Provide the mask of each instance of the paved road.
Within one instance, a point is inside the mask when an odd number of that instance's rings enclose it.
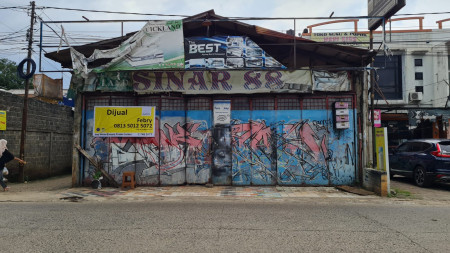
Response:
[[[119,191],[112,189],[93,190],[88,188],[70,188],[70,175],[46,180],[31,182],[27,184],[11,184],[11,192],[0,192],[0,252],[183,252],[214,251],[235,252],[318,252],[447,252],[450,245],[450,187],[446,184],[440,184],[428,189],[418,188],[405,179],[396,177],[391,184],[392,188],[411,192],[411,198],[382,198],[374,196],[359,196],[337,191],[333,188],[235,188],[230,187],[225,189],[198,187],[139,188],[133,191]],[[85,196],[80,202],[67,202],[59,199],[68,194],[79,194]]]
[[[154,200],[141,202],[50,202],[0,203],[0,235],[2,252],[213,252],[447,252],[450,245],[450,206],[430,206],[418,205],[407,202],[383,200],[374,203],[365,199],[335,199],[243,200],[214,200],[198,198]]]

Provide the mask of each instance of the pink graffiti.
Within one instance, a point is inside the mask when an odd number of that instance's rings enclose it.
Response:
[[[159,129],[159,119],[156,117],[156,122],[155,137],[145,138],[123,137],[113,137],[109,138],[109,143],[115,143],[122,148],[128,143],[132,143],[137,148],[147,146],[161,150],[162,153],[173,151],[177,154],[177,158],[173,162],[163,164],[158,168],[162,171],[173,169],[182,162],[184,157],[184,149],[182,145],[186,144],[188,148],[200,152],[204,144],[204,141],[208,139],[209,135],[209,130],[199,130],[201,123],[187,123],[183,126],[178,123],[171,125],[165,122],[164,126],[167,130],[166,133],[163,129]],[[156,164],[158,163],[149,153],[149,158]],[[142,149],[141,152],[148,153],[147,149]],[[99,139],[98,141],[104,142],[108,140]],[[193,135],[197,136],[199,137],[194,137]]]
[[[193,123],[187,125],[186,127],[189,131],[181,127],[179,123],[176,123],[175,126],[170,126],[167,122],[164,126],[168,129],[168,136],[163,132],[165,131],[160,130],[161,138],[161,144],[166,147],[171,146],[178,146],[184,143],[188,144],[189,147],[194,148],[201,148],[203,141],[202,139],[198,139],[192,136],[191,134],[196,132],[200,126],[200,123]]]
[[[316,162],[320,159],[321,156],[327,158],[328,154],[327,139],[327,135],[319,136],[309,124],[301,121],[294,124],[288,124],[284,125],[282,139],[283,137],[283,148],[292,154],[303,146]],[[259,121],[252,121],[248,123],[234,125],[232,128],[233,144],[242,147],[246,145],[255,150],[260,146],[267,148],[271,148],[271,140],[273,133],[269,126],[266,125],[265,121],[257,122]]]
[[[320,153],[320,148],[318,144],[316,142],[317,136],[309,125],[310,124],[304,124],[300,130],[300,135],[302,140],[313,153],[314,154],[313,156],[316,161],[317,161]]]
[[[232,128],[233,142],[235,139],[238,140],[238,145],[242,147],[243,146],[244,146],[245,141],[249,139],[251,136],[251,125],[248,123],[244,124],[242,124],[234,125]]]
[[[320,138],[310,125],[309,123],[304,123],[306,124],[303,124],[299,131],[299,135],[301,139],[302,143],[304,143],[311,153],[312,158],[317,162],[322,154],[324,156],[323,157],[327,158],[328,151],[327,144],[326,139],[327,141],[327,136],[325,133],[322,137],[322,140],[318,139]],[[319,140],[320,146],[318,143]],[[298,126],[298,124],[295,125]]]
[[[237,140],[239,146],[243,146],[246,141],[251,138],[250,145],[251,149],[257,149],[257,146],[262,142],[262,146],[269,148],[269,140],[272,134],[270,127],[266,127],[265,121],[260,122],[252,121],[249,123],[234,125],[232,128],[233,141]]]
[[[252,127],[253,137],[251,143],[251,147],[256,150],[258,143],[260,143],[262,139],[263,142],[263,146],[268,147],[269,147],[269,139],[271,135],[271,130],[269,126],[268,128],[263,120],[260,124],[260,122],[254,122],[254,121],[250,123],[252,123]]]

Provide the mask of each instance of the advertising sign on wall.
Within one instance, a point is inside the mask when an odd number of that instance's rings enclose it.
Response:
[[[381,110],[379,109],[374,109],[374,117],[375,119],[374,123],[374,127],[378,128],[381,127]],[[369,121],[371,121],[371,113],[369,113]]]
[[[286,67],[281,64],[269,55],[248,37],[238,36],[215,36],[211,37],[195,37],[185,38],[185,69],[231,69],[254,68],[286,69]]]
[[[94,127],[93,136],[98,137],[154,137],[155,133],[155,106],[118,106],[114,107],[100,106],[94,107]]]
[[[214,117],[214,125],[229,125],[231,121],[231,104],[230,100],[215,100],[214,103],[213,113]]]
[[[369,46],[370,39],[368,34],[349,32],[339,32],[331,33],[325,32],[327,33],[312,33],[310,39],[317,42],[333,43],[337,44],[341,44],[347,46],[351,46],[364,48],[368,48]]]
[[[376,147],[377,169],[381,171],[387,171],[389,168],[389,163],[387,139],[387,128],[377,128],[375,129]]]
[[[375,109],[374,112],[374,126],[377,127],[381,127],[381,110],[379,109]]]
[[[6,111],[0,111],[0,130],[6,130]]]
[[[238,71],[225,70],[221,71],[136,71],[131,73],[131,79],[134,91],[138,93],[148,93],[173,91],[188,94],[215,94],[219,93],[224,94],[274,92],[272,91],[295,93],[308,93],[312,91],[312,82],[311,71],[307,70],[285,71],[280,70],[266,71]]]

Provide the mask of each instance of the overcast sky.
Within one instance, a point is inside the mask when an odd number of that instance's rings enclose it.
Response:
[[[194,15],[214,8],[216,14],[227,17],[327,17],[334,11],[333,17],[356,16],[367,16],[367,0],[234,0],[157,0],[59,0],[36,0],[37,14],[45,21],[77,20],[82,21],[84,16],[91,20],[102,19],[176,19],[176,17],[125,15],[48,9],[43,9],[39,7],[57,7],[109,11],[114,11],[161,14]],[[1,9],[2,7],[29,6],[30,1],[20,0],[0,0],[0,58],[6,58],[18,62],[27,57],[25,35],[31,20],[24,9]],[[102,25],[80,24],[75,25],[63,24],[65,30],[69,37],[69,41],[74,44],[82,44],[105,38],[120,36],[121,32],[120,23]],[[450,0],[406,0],[406,6],[397,14],[450,12]],[[244,21],[244,22],[257,25],[283,32],[294,27],[293,21],[277,20],[265,20],[256,22]],[[344,24],[324,26],[313,31],[317,32],[349,31],[353,30],[352,24]],[[436,20],[450,18],[450,14],[443,15],[426,15],[424,22],[425,28],[437,29]],[[48,27],[44,27],[44,44],[59,45],[59,39]],[[326,20],[297,20],[296,25],[297,33],[301,32],[307,25],[328,21]],[[42,63],[42,70],[58,70],[60,65],[47,59]],[[418,27],[418,21],[409,21],[395,24],[393,28],[407,28]],[[140,29],[144,23],[125,23],[124,28],[125,33]],[[35,44],[33,58],[38,63],[39,30],[34,35]],[[358,30],[367,30],[367,20],[360,19]],[[63,75],[64,85],[66,89],[70,78],[69,73]],[[62,31],[60,25],[51,24],[51,26],[58,34]],[[55,78],[61,78],[61,74],[47,74]],[[34,28],[39,29],[41,23],[37,22]],[[450,28],[450,21],[443,26]],[[48,48],[48,52],[56,49]]]

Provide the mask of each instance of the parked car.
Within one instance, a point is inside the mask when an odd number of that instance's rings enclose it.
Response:
[[[392,175],[402,175],[413,178],[415,184],[421,187],[425,187],[430,185],[436,181],[450,181],[450,140],[446,139],[418,139],[414,140],[409,140],[403,143],[391,151],[389,155],[390,175],[392,179]]]

